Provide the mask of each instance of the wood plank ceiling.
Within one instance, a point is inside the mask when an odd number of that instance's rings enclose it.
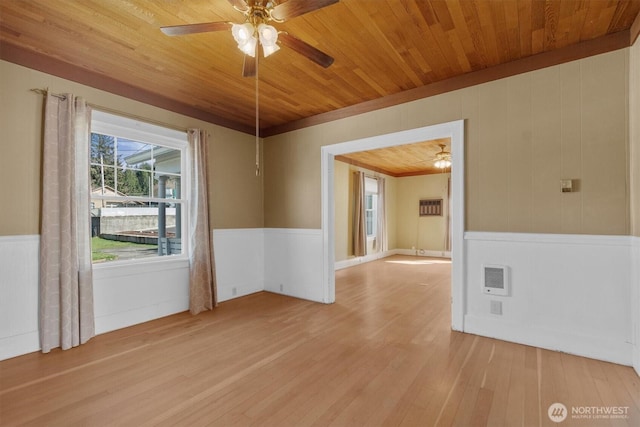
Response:
[[[442,169],[437,168],[433,165],[437,159],[435,155],[443,150],[450,155],[451,143],[450,138],[445,138],[404,145],[364,151],[336,156],[336,160],[395,177],[402,177],[450,172],[450,168]]]
[[[262,135],[269,135],[327,120],[425,96],[435,84],[463,78],[507,64],[561,50],[563,54],[550,61],[560,61],[627,46],[638,29],[639,0],[342,0],[335,4],[276,25],[278,29],[292,34],[334,57],[336,63],[324,69],[285,47],[268,58],[259,60],[260,126]],[[1,0],[0,5],[0,55],[3,59],[246,132],[253,132],[255,121],[255,79],[241,77],[243,58],[229,31],[169,37],[159,32],[161,26],[217,21],[242,22],[243,16],[226,0]],[[501,71],[481,78],[489,79],[502,77]],[[524,70],[544,66],[527,62]]]

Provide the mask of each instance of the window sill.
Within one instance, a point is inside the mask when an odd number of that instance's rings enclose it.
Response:
[[[151,272],[165,271],[188,268],[189,262],[187,255],[177,255],[173,256],[163,256],[155,258],[131,260],[117,261],[93,264],[93,273],[94,279],[98,279],[107,277],[111,278],[116,277],[144,274]]]

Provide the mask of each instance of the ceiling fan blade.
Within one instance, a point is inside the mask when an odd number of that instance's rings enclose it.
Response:
[[[327,68],[334,62],[334,58],[328,55],[305,42],[287,33],[280,33],[278,36],[278,40],[285,46],[290,48],[295,51],[321,66]]]
[[[171,36],[183,35],[199,33],[206,32],[212,32],[217,31],[228,30],[232,28],[232,24],[228,22],[221,22],[215,22],[170,26],[160,27],[161,31],[166,35]]]
[[[330,5],[338,2],[340,0],[289,0],[274,7],[270,15],[277,21],[287,20],[307,13]]]
[[[228,0],[231,5],[236,9],[241,11],[245,11],[249,9],[249,7],[245,0]]]
[[[243,77],[255,77],[256,73],[256,61],[255,57],[251,57],[250,55],[245,55],[244,57],[243,70]]]

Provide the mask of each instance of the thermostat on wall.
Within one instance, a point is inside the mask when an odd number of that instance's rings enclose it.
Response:
[[[508,266],[498,265],[494,265],[484,264],[482,272],[482,279],[483,293],[488,294],[502,296],[508,296],[510,288],[508,269]]]

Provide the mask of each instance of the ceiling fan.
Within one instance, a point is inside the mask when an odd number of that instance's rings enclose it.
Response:
[[[436,169],[442,169],[443,171],[451,166],[451,153],[447,149],[446,144],[438,144],[438,147],[440,147],[440,151],[435,153],[436,154],[428,158],[419,160],[414,163],[414,165],[423,164],[429,164],[433,165]]]
[[[269,25],[270,22],[281,23],[289,19],[311,12],[338,2],[340,0],[289,0],[283,3],[276,0],[228,0],[234,8],[245,16],[245,22],[241,24],[222,21],[160,27],[165,35],[174,36],[217,31],[231,30],[240,50],[245,53],[243,72],[243,77],[256,76],[256,56],[259,43],[262,47],[264,58],[280,49],[278,42],[302,55],[326,69],[334,62],[334,58],[290,34],[276,30],[273,26]]]
[[[451,166],[451,153],[448,151],[446,151],[446,144],[439,144],[441,151],[437,153],[434,158],[434,167],[441,169],[445,169]]]

